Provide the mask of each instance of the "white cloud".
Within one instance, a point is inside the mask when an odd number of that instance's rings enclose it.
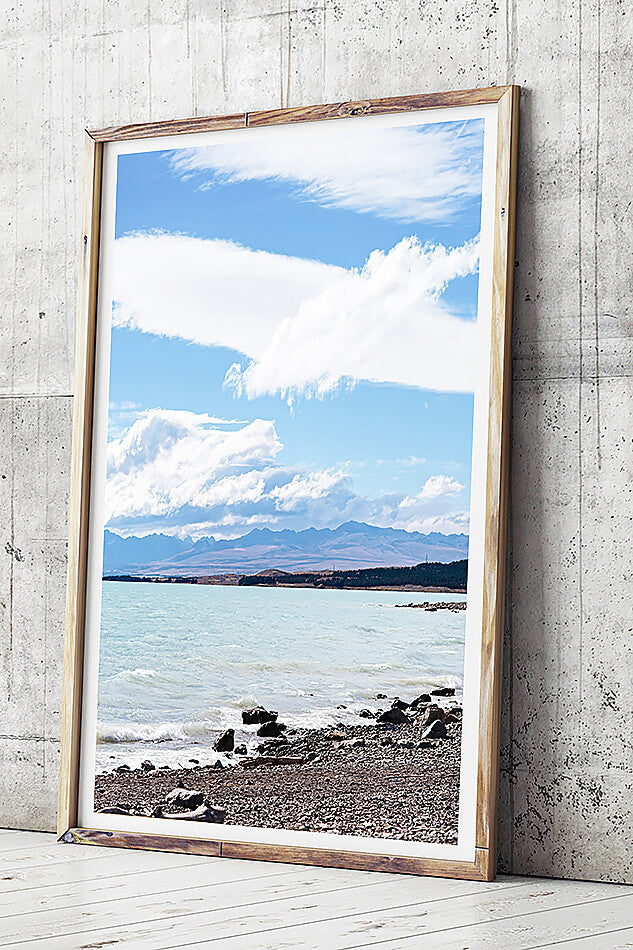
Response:
[[[112,523],[119,519],[132,519],[142,517],[172,517],[183,509],[227,503],[229,499],[257,500],[261,495],[257,469],[266,470],[282,447],[272,422],[258,419],[233,430],[217,427],[208,415],[184,411],[152,409],[143,413],[121,437],[110,442],[108,448],[106,492],[106,521]]]
[[[464,486],[451,476],[441,475],[436,475],[428,478],[418,495],[412,498],[407,496],[401,503],[402,508],[410,507],[417,503],[436,499],[441,497],[458,495],[464,490]]]
[[[283,319],[262,356],[245,366],[234,364],[227,374],[227,383],[251,398],[275,392],[291,399],[296,395],[321,397],[346,381],[367,380],[380,383],[393,383],[439,391],[472,392],[477,338],[476,322],[451,315],[439,297],[450,280],[475,271],[478,260],[478,245],[475,241],[455,249],[422,247],[415,238],[404,239],[387,253],[374,251],[361,271],[348,271],[320,294],[304,302],[295,315]]]
[[[439,125],[386,127],[379,122],[361,122],[352,123],[306,124],[288,129],[261,129],[245,138],[206,147],[175,152],[172,161],[174,169],[184,177],[197,173],[210,173],[209,186],[216,181],[237,182],[268,179],[289,182],[301,197],[325,205],[366,212],[401,221],[445,221],[459,210],[467,199],[480,195],[482,168],[482,123],[454,123]]]
[[[106,524],[123,533],[157,531],[221,537],[245,535],[252,527],[304,528],[308,525],[331,528],[351,519],[378,525],[416,531],[463,531],[467,523],[467,514],[460,509],[467,500],[465,487],[447,475],[430,476],[416,496],[393,493],[373,498],[357,494],[348,466],[312,471],[282,465],[277,458],[283,448],[272,421],[260,419],[227,430],[227,422],[204,414],[150,408],[108,445],[108,471],[106,485]]]
[[[115,322],[155,334],[177,337],[200,344],[228,347],[245,355],[249,361],[229,367],[226,383],[249,397],[277,393],[291,400],[297,396],[322,396],[342,384],[362,380],[399,384],[439,391],[470,392],[473,388],[476,323],[453,315],[442,302],[442,293],[451,280],[477,271],[478,241],[456,248],[424,247],[414,238],[405,238],[388,252],[374,251],[360,271],[244,248],[229,242],[199,239],[178,235],[154,234],[129,236],[115,241]]]
[[[296,313],[303,301],[320,293],[336,279],[346,274],[345,269],[315,261],[252,250],[227,241],[200,239],[178,234],[146,233],[126,236],[115,240],[113,266],[114,322],[154,334],[188,340],[204,345],[229,347],[254,359],[263,353],[280,321]]]

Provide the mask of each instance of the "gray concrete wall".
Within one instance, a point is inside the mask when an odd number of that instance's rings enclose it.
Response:
[[[2,308],[0,404],[0,822],[16,827],[50,829],[55,821],[66,545],[74,318],[76,294],[82,136],[84,127],[516,82],[523,86],[514,339],[513,444],[500,807],[500,865],[505,871],[633,881],[633,787],[632,488],[633,396],[630,293],[633,243],[629,158],[633,121],[627,89],[633,38],[633,20],[622,0],[525,0],[320,0],[313,4],[283,0],[106,0],[100,3],[23,1],[5,8],[0,20]]]

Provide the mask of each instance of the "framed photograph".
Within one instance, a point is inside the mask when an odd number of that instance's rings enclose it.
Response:
[[[106,129],[87,133],[76,371],[59,823],[61,841],[490,880],[495,874],[495,848],[518,87],[361,101]]]

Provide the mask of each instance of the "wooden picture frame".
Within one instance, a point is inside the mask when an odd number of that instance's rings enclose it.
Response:
[[[500,672],[504,595],[504,572],[508,470],[510,355],[519,87],[513,85],[483,89],[372,100],[117,127],[87,132],[85,148],[81,261],[77,331],[68,560],[68,576],[58,824],[58,836],[63,842],[182,852],[229,857],[452,877],[486,881],[494,878],[496,863],[496,817],[500,703]],[[492,297],[488,421],[488,447],[485,486],[485,538],[481,632],[480,713],[477,756],[475,843],[472,859],[452,861],[441,858],[405,856],[391,853],[387,839],[383,854],[371,853],[356,851],[139,833],[78,826],[78,802],[91,467],[103,156],[108,143],[186,133],[249,128],[423,110],[485,105],[495,107],[497,120],[492,259]]]

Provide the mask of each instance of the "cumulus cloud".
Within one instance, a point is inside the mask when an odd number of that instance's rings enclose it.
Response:
[[[251,397],[278,393],[289,399],[322,395],[359,380],[399,384],[439,391],[472,392],[476,323],[451,313],[441,298],[450,281],[477,271],[479,248],[476,240],[455,248],[422,246],[414,237],[405,238],[388,251],[373,251],[362,269],[347,269],[318,262],[255,251],[227,242],[167,234],[138,234],[115,241],[114,322],[147,332],[238,350],[247,360],[230,366],[225,382],[238,393]]]
[[[258,470],[265,472],[283,446],[271,421],[258,419],[232,430],[219,426],[207,415],[184,411],[151,409],[144,412],[121,436],[108,444],[106,488],[106,521],[110,523],[139,518],[172,518],[184,510],[225,504],[231,499],[257,500],[261,495]]]
[[[467,503],[465,487],[449,476],[439,474],[428,479],[415,497],[394,493],[373,498],[356,493],[348,465],[310,472],[283,465],[278,458],[283,447],[272,421],[259,419],[228,429],[228,421],[186,411],[152,409],[144,411],[122,435],[109,443],[106,488],[106,524],[124,533],[162,531],[221,537],[238,536],[255,527],[289,528],[334,527],[347,520],[358,520],[381,526],[420,531],[463,531],[467,525],[467,514],[459,507]]]
[[[404,222],[446,220],[458,212],[466,201],[481,193],[483,126],[482,120],[385,128],[383,122],[355,120],[352,125],[345,122],[306,124],[289,129],[260,129],[248,135],[248,141],[234,137],[232,141],[173,153],[172,164],[177,173],[184,177],[197,173],[208,174],[207,184],[261,180],[285,181],[293,185],[297,196],[325,205],[374,214]]]

